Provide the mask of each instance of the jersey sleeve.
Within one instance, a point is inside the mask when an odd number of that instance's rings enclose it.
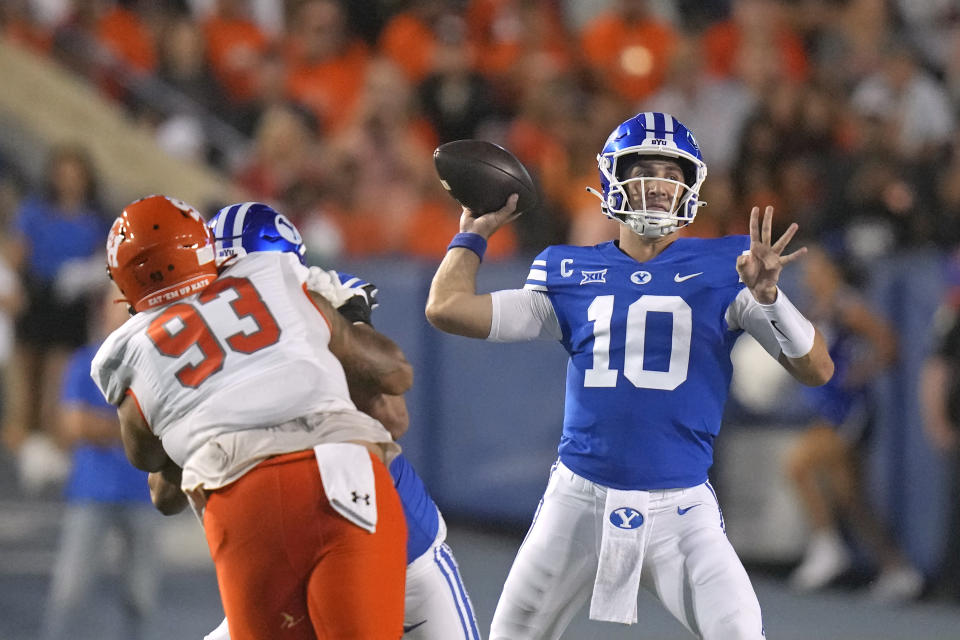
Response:
[[[562,334],[554,307],[548,296],[540,290],[525,287],[521,289],[496,291],[491,294],[492,308],[491,330],[487,340],[495,342],[506,342],[525,341],[537,339],[560,339]]]
[[[561,333],[558,318],[549,294],[547,263],[550,246],[534,258],[527,276],[523,289],[504,290],[491,293],[492,307],[491,331],[486,340],[497,342],[527,341],[537,339],[560,339]]]
[[[537,255],[533,261],[523,288],[528,290],[546,292],[548,291],[548,287],[547,266],[549,247]]]
[[[91,364],[90,375],[106,401],[112,405],[117,406],[121,403],[127,390],[132,382],[133,372],[131,368],[125,361],[126,339],[120,332],[122,328],[110,335],[97,352]]]

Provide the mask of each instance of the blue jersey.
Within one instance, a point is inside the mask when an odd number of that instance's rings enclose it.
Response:
[[[439,511],[418,475],[402,453],[391,462],[389,469],[401,501],[407,524],[407,563],[412,562],[433,546],[439,527]]]
[[[863,383],[852,387],[848,379],[851,370],[857,359],[857,335],[839,324],[819,323],[829,347],[828,351],[834,363],[834,375],[826,384],[815,387],[804,387],[802,391],[813,412],[836,427],[848,432],[848,436],[858,439],[861,435],[863,424],[847,424],[851,418],[861,418],[860,423],[865,418],[869,386]]]
[[[714,239],[678,238],[654,259],[641,264],[621,251],[613,241],[591,247],[551,245],[534,260],[525,288],[544,291],[551,301],[562,331],[562,343],[570,356],[567,373],[563,434],[559,447],[560,460],[573,471],[604,486],[627,490],[646,490],[689,487],[704,483],[713,458],[713,443],[720,427],[732,373],[730,352],[741,330],[730,330],[724,317],[728,307],[744,287],[736,270],[736,258],[750,247],[746,235]]]
[[[109,446],[80,443],[73,449],[71,473],[65,490],[66,498],[72,502],[141,502],[148,503],[150,499],[146,473],[133,467],[127,459],[120,441],[120,426],[117,422],[117,443]],[[90,375],[90,366],[100,344],[90,344],[75,351],[68,363],[65,371],[61,393],[61,402],[65,405],[78,406],[91,411],[100,411],[112,419],[116,419],[116,407],[106,402]]]

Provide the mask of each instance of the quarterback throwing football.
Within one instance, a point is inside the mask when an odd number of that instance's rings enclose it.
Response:
[[[425,315],[434,326],[450,333],[496,341],[558,339],[569,354],[563,431],[558,458],[533,523],[509,573],[493,619],[490,640],[558,638],[581,605],[590,597],[590,618],[630,624],[637,621],[637,593],[642,585],[696,636],[710,640],[758,640],[764,636],[760,608],[750,580],[726,536],[720,506],[707,477],[733,370],[729,355],[738,336],[746,330],[799,381],[812,387],[829,381],[834,367],[821,335],[777,287],[782,268],[805,252],[783,253],[798,228],[793,224],[776,241],[772,237],[772,207],[751,210],[750,235],[705,239],[683,237],[683,228],[694,221],[707,168],[693,134],[670,114],[647,112],[631,117],[612,132],[599,156],[601,211],[621,224],[618,240],[593,246],[549,246],[534,259],[524,288],[477,295],[476,276],[487,238],[515,217],[516,194],[500,210],[475,217],[465,209],[456,235],[432,282]]]

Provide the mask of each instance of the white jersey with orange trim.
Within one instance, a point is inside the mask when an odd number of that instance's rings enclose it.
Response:
[[[256,451],[241,452],[240,457],[302,449],[324,441],[342,441],[352,438],[388,443],[392,440],[381,424],[357,410],[350,399],[343,366],[329,349],[330,327],[304,289],[307,271],[292,254],[263,252],[248,256],[227,269],[202,292],[168,305],[136,315],[108,337],[93,361],[90,373],[108,401],[117,405],[131,392],[152,432],[159,436],[170,458],[181,466],[216,437],[236,446],[257,442]],[[333,430],[328,419],[300,422],[295,439],[288,436],[298,419],[318,414],[341,416]],[[229,480],[237,478],[237,464],[250,465],[232,460]],[[207,488],[226,483],[209,481],[213,473],[207,473]]]

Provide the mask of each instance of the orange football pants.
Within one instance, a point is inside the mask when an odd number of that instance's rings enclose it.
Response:
[[[402,635],[406,558],[406,527],[401,504],[386,466],[372,454],[378,515],[376,532],[372,534],[335,513],[325,495],[313,450],[271,457],[230,485],[211,492],[206,503],[204,525],[232,640],[398,640]]]

